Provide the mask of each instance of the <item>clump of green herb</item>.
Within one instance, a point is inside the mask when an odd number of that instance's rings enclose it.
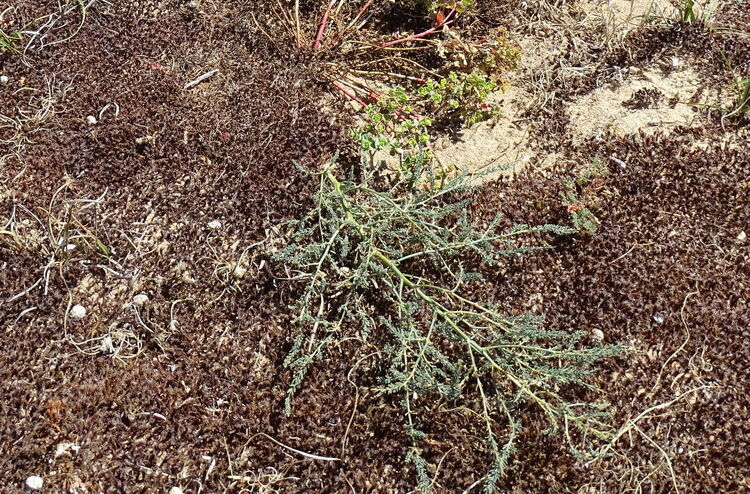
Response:
[[[290,414],[293,398],[314,361],[326,358],[328,348],[344,340],[378,341],[378,368],[382,368],[380,393],[399,398],[405,414],[405,426],[413,442],[406,459],[415,466],[420,490],[430,491],[427,463],[421,454],[425,436],[419,414],[424,402],[445,399],[459,402],[463,409],[471,409],[486,432],[484,446],[492,458],[485,478],[485,492],[493,492],[515,447],[525,402],[535,405],[548,417],[551,432],[561,429],[571,447],[577,430],[586,439],[609,437],[603,404],[567,401],[563,389],[571,384],[589,387],[586,380],[597,360],[618,351],[615,347],[582,345],[583,332],[545,331],[538,316],[509,316],[499,304],[472,296],[470,283],[482,276],[468,268],[471,258],[485,268],[501,265],[508,258],[523,255],[547,246],[539,239],[549,235],[567,235],[573,231],[556,225],[500,227],[500,218],[482,227],[472,222],[468,214],[473,188],[465,173],[439,182],[428,165],[409,169],[395,179],[386,179],[366,153],[360,170],[341,179],[335,158],[319,172],[309,172],[320,182],[311,211],[295,224],[286,247],[275,254],[273,259],[301,273],[305,280],[301,295],[292,308],[296,313],[293,346],[284,363],[293,372],[285,407]]]
[[[594,212],[598,206],[598,200],[595,193],[601,186],[601,179],[609,173],[608,169],[602,164],[600,160],[595,158],[590,165],[580,170],[575,178],[567,178],[564,183],[564,190],[560,192],[560,196],[569,213],[573,227],[578,231],[593,233],[597,231],[600,223]]]
[[[451,72],[447,76],[438,80],[431,79],[418,89],[419,96],[423,98],[422,106],[432,115],[436,118],[447,119],[456,118],[462,121],[467,127],[482,121],[499,116],[499,108],[485,103],[487,98],[494,90],[498,89],[498,84],[490,79],[476,72],[467,73]]]
[[[363,124],[350,132],[351,137],[357,142],[361,150],[371,155],[375,152],[386,150],[391,156],[398,157],[401,171],[423,167],[433,158],[429,145],[431,138],[428,131],[433,119],[419,116],[415,112],[415,108],[411,105],[409,96],[403,87],[397,87],[390,90],[387,95],[380,98],[374,103],[365,107],[365,120]]]

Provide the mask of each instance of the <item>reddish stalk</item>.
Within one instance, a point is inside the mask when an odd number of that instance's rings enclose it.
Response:
[[[322,41],[322,38],[328,23],[330,15],[331,10],[336,0],[331,0],[328,5],[321,20],[316,36],[315,40],[312,47],[313,50],[317,50],[319,48]]]
[[[435,33],[440,29],[453,23],[455,20],[456,9],[450,11],[448,15],[442,21],[438,21],[435,26],[423,32],[403,38],[384,43],[378,46],[379,49],[385,48],[393,45],[412,40],[423,38]]]
[[[348,90],[339,82],[335,81],[331,81],[334,87],[335,87],[343,93],[350,99],[364,107],[368,106],[368,103],[362,99],[358,97],[352,92]],[[406,121],[412,119],[421,119],[422,117],[412,112],[406,114],[398,108],[395,112],[396,116],[402,121]],[[375,103],[380,99],[378,96],[382,94],[374,90],[368,88],[369,92],[366,98]]]
[[[374,0],[368,0],[359,11],[352,21],[335,37],[333,43],[334,45],[341,41],[341,40],[347,33],[351,29],[352,29],[359,20],[367,11],[372,5]],[[362,25],[363,24],[367,21],[363,21]]]
[[[374,0],[368,0],[366,3],[360,10],[354,19],[350,24],[350,26],[354,25],[365,12],[369,9],[372,4]]]
[[[336,82],[332,82],[333,86],[340,90],[343,93],[348,97],[354,101],[360,104],[361,106],[365,107],[368,105],[364,101],[359,98],[354,94],[344,88],[340,83]]]

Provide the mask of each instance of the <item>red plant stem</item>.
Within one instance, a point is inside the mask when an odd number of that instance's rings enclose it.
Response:
[[[359,104],[364,107],[369,106],[366,102],[355,95],[353,92],[349,91],[339,82],[331,81],[333,85],[348,97]],[[413,112],[406,113],[399,109],[395,109],[396,116],[402,121],[406,121],[412,119],[422,120],[424,117]],[[383,95],[383,94],[371,88],[367,88],[369,91],[367,98],[376,104]]]
[[[320,46],[324,32],[326,28],[328,23],[331,10],[335,0],[331,0],[328,5],[319,26],[316,36],[315,40],[312,47],[313,50],[317,50]]]
[[[352,21],[342,30],[338,33],[334,39],[333,44],[335,45],[339,43],[349,30],[353,27],[372,5],[374,0],[368,0],[359,11]]]
[[[364,101],[351,92],[344,88],[340,83],[336,82],[332,82],[332,84],[349,98],[364,107],[369,105]],[[410,119],[399,110],[396,110],[396,114],[399,119],[403,121],[406,121]],[[367,96],[374,102],[377,102],[379,98],[373,93],[372,93]],[[422,118],[417,115],[412,114],[412,118]]]
[[[403,122],[410,119],[416,119],[420,120],[425,117],[413,112],[405,112],[400,109],[396,109],[395,112],[396,116],[400,118]],[[370,93],[368,96],[369,99],[376,103],[384,95],[373,89],[370,89]]]
[[[366,103],[355,95],[347,90],[340,84],[336,82],[333,82],[333,85],[348,97],[359,104],[364,107],[368,105]]]
[[[378,46],[378,48],[383,48],[391,46],[400,43],[408,41],[425,37],[430,35],[438,31],[438,29],[442,28],[454,22],[456,10],[452,10],[445,19],[444,22],[439,25],[434,26],[426,31],[421,33],[384,43]]]
[[[370,7],[372,4],[374,0],[368,0],[366,4],[361,8],[354,20],[355,23]]]

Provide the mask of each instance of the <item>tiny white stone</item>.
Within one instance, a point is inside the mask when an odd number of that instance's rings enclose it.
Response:
[[[592,331],[592,335],[595,340],[601,343],[604,339],[604,332],[598,329],[593,329]]]
[[[70,451],[77,454],[81,447],[73,443],[64,442],[59,444],[56,448],[55,457],[58,457]]]
[[[745,231],[741,231],[737,236],[736,238],[738,242],[742,243],[743,242],[747,239],[747,235]]]
[[[209,222],[208,221],[207,226],[212,229],[217,229],[221,228],[222,224],[220,221],[216,220],[213,220]]]
[[[108,335],[103,337],[100,346],[101,351],[105,353],[110,354],[114,353],[114,345],[111,336]]]
[[[133,297],[133,303],[138,306],[142,306],[146,304],[147,303],[149,299],[147,295],[143,294],[138,294]]]
[[[97,118],[92,115],[90,115],[86,117],[86,120],[87,124],[91,125],[95,125],[97,122]]]
[[[84,306],[78,304],[73,306],[70,310],[69,314],[71,318],[76,319],[81,319],[86,316],[87,311],[86,310]]]
[[[31,476],[26,479],[26,484],[29,488],[34,490],[38,490],[42,489],[44,482],[44,481],[41,477],[37,476]]]
[[[5,75],[1,75],[3,76],[0,76],[0,83],[5,84],[7,84],[9,81],[9,77]]]
[[[232,273],[234,277],[238,279],[242,279],[245,275],[247,273],[247,269],[240,265],[238,265],[234,268],[233,273]]]
[[[76,244],[70,243],[66,245],[65,250],[69,252],[74,250],[77,248]]]
[[[179,487],[175,486],[170,489],[168,494],[183,494],[183,490]]]
[[[664,322],[664,318],[662,316],[658,315],[654,315],[653,318],[654,323],[655,323],[658,325],[662,324]]]

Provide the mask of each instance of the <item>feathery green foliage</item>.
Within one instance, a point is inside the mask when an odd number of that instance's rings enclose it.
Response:
[[[4,51],[18,53],[19,51],[18,45],[22,39],[20,32],[11,32],[7,33],[0,28],[0,54]]]
[[[613,347],[583,347],[582,334],[543,330],[538,317],[506,315],[498,304],[470,297],[466,284],[480,276],[468,270],[469,260],[492,267],[506,259],[546,247],[533,245],[532,238],[572,233],[569,229],[553,225],[533,226],[519,225],[506,230],[499,227],[499,218],[482,228],[472,224],[467,213],[472,189],[465,174],[443,181],[436,180],[427,166],[411,169],[391,181],[378,171],[371,157],[366,157],[358,174],[350,173],[343,181],[337,177],[335,160],[315,174],[320,184],[313,209],[295,227],[288,245],[275,255],[275,260],[305,274],[305,289],[295,306],[298,333],[285,363],[293,372],[285,409],[290,413],[292,399],[313,362],[325,357],[327,347],[345,339],[374,340],[379,346],[379,367],[385,369],[380,392],[401,397],[408,432],[415,444],[406,457],[415,465],[421,490],[429,490],[425,462],[419,454],[419,442],[425,435],[419,423],[418,397],[461,401],[471,393],[482,403],[474,412],[483,421],[492,464],[486,477],[485,492],[492,492],[513,451],[519,428],[518,409],[521,403],[533,403],[547,415],[552,431],[562,428],[572,446],[576,428],[585,436],[604,438],[609,432],[601,405],[567,402],[561,389],[570,384],[584,385],[595,361],[618,350]]]
[[[738,91],[738,95],[735,107],[732,112],[732,114],[742,114],[746,112],[750,111],[750,76],[746,79],[735,82]]]

